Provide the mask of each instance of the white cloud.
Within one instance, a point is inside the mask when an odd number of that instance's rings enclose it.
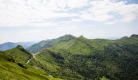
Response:
[[[64,4],[65,2],[64,0],[56,1],[55,0],[45,1],[41,2],[41,0],[29,0],[25,1],[21,0],[15,1],[17,0],[2,0],[0,3],[0,18],[1,16],[0,23],[0,27],[7,26],[7,27],[10,26],[22,26],[29,25],[27,26],[32,25],[37,23],[34,22],[40,22],[41,25],[41,22],[46,21],[49,19],[54,19],[64,17],[69,17],[78,16],[78,13],[67,13],[68,9],[65,9],[65,8],[67,4],[68,3]],[[45,26],[49,26],[49,24],[45,24]],[[65,12],[60,12],[60,11],[64,11]]]
[[[72,19],[73,22],[81,22],[83,20],[81,19]]]
[[[55,26],[59,26],[59,24],[51,22],[44,22],[46,23],[42,22],[44,23],[30,23],[25,26],[37,27],[48,27]]]
[[[75,22],[80,22],[84,20],[88,20],[95,21],[103,22],[106,24],[108,24],[112,22],[110,21],[107,20],[113,20],[112,24],[114,21],[123,22],[130,22],[133,20],[137,19],[138,13],[138,4],[125,4],[128,2],[124,1],[112,0],[91,0],[93,1],[87,0],[46,0],[0,0],[0,27],[9,27],[28,26],[33,26],[37,27],[41,26],[42,27],[49,26],[62,25],[59,23],[55,23],[48,20],[54,19],[53,20],[53,22],[56,18],[56,20],[59,18],[69,18],[73,19],[70,21]],[[120,17],[117,17],[117,15],[120,15]]]
[[[59,32],[62,31],[67,32],[65,31],[70,31],[78,29],[78,27],[74,26],[70,26],[72,27],[57,27],[54,31],[55,33],[55,31]]]
[[[61,21],[59,22],[60,26],[59,24],[60,28],[62,26],[65,26],[63,27],[71,25],[71,21]]]
[[[44,31],[43,29],[33,29],[35,30],[31,30],[25,31],[17,32],[17,34],[33,34],[40,33]]]
[[[111,16],[106,14],[102,14],[102,13],[98,15],[99,14],[95,15],[93,15],[97,13],[96,12],[93,14],[94,13],[86,13],[81,15],[80,18],[84,20],[92,20],[101,22],[106,21],[111,18],[113,17]]]
[[[85,6],[89,6],[88,5],[89,0],[67,0],[67,7],[68,5],[71,9],[74,8],[81,8]]]
[[[110,22],[106,22],[103,24],[114,24],[118,21],[111,21]]]
[[[138,4],[125,4],[128,2],[124,1],[118,2],[116,0],[112,1],[106,0],[100,0],[98,1],[92,1],[90,2],[91,6],[88,9],[88,10],[83,11],[81,15],[80,14],[80,18],[81,18],[85,20],[93,20],[102,22],[107,21],[110,19],[115,20],[113,21],[124,22],[131,22],[131,21],[136,19],[138,15]],[[109,23],[109,22],[105,24],[112,24],[116,22],[111,22]],[[117,18],[118,16],[116,15],[121,15],[119,16],[121,17]]]
[[[93,25],[86,25],[90,27],[95,26]]]

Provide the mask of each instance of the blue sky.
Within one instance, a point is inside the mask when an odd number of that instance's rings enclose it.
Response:
[[[138,34],[138,0],[0,0],[0,43],[9,42],[20,42],[35,41],[39,41],[49,39],[57,38],[66,34],[71,34],[77,37],[78,37],[82,35],[87,38],[91,39],[100,38],[111,39],[116,39],[120,38],[124,36],[131,36],[131,34]]]

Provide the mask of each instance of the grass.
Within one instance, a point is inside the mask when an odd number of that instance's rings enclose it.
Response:
[[[107,77],[103,77],[99,79],[104,80],[110,80],[106,78]]]
[[[45,48],[52,47],[58,49],[65,48],[63,49],[67,48],[72,45],[72,44],[75,40],[77,38],[71,35],[64,35],[66,36],[62,36],[58,38],[50,40],[44,40],[31,46],[28,48],[26,49],[33,53],[37,53],[45,49]]]
[[[127,64],[126,60],[127,61],[133,61],[133,55],[134,55],[138,52],[136,47],[138,42],[136,37],[131,37],[124,39],[115,40],[99,39],[86,39],[85,37],[81,36],[80,37],[74,40],[74,42],[72,42],[68,39],[70,38],[64,38],[57,43],[53,45],[51,45],[50,49],[49,47],[45,49],[35,56],[35,57],[30,63],[30,65],[34,65],[44,70],[45,72],[54,74],[54,76],[69,80],[74,79],[78,80],[87,78],[91,80],[91,79],[95,79],[108,80],[113,78],[118,79],[125,79],[125,77],[120,76],[120,72],[122,71],[124,72],[128,70],[129,68],[127,70],[126,66],[124,71],[124,66],[122,66],[122,64]],[[135,59],[137,59],[137,56],[134,56]],[[126,77],[128,76],[124,75],[122,76],[126,76]],[[134,68],[136,65],[135,63]],[[130,75],[132,74],[127,73]],[[105,78],[108,77],[109,79]],[[132,79],[131,77],[128,78]],[[106,77],[101,77],[104,76]],[[131,58],[132,56],[132,60]]]
[[[28,60],[29,59],[33,57],[32,53],[24,49],[22,46],[18,45],[17,47],[7,50],[2,53],[4,53],[10,56],[14,59],[19,60],[22,62],[25,62],[25,64]]]
[[[61,80],[61,79],[50,77],[47,75],[47,73],[42,72],[27,64],[23,62],[22,61],[23,65],[24,65],[29,69],[25,69],[17,65],[19,64],[17,64],[18,62],[15,63],[11,61],[8,60],[10,59],[14,59],[5,54],[1,52],[0,53],[0,79],[3,80]],[[18,61],[17,59],[16,61]]]

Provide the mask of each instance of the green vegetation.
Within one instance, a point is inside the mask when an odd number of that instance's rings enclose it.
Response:
[[[109,80],[107,79],[114,80],[137,80],[138,78],[138,53],[138,37],[136,36],[132,36],[127,38],[123,38],[118,40],[95,39],[91,40],[92,39],[86,39],[85,37],[81,36],[80,37],[76,39],[74,43],[66,49],[67,48],[63,49],[54,47],[50,47],[45,49],[38,54],[37,54],[33,60],[31,60],[30,65],[39,67],[40,68],[45,71],[45,72],[50,73],[55,77],[57,77],[69,80],[96,80]]]
[[[44,40],[29,47],[26,49],[33,53],[38,53],[40,51],[44,50],[46,48],[51,47],[58,48],[56,49],[65,48],[63,49],[67,48],[73,44],[76,38],[77,37],[75,37],[71,35],[64,35],[66,36],[62,36],[56,39],[48,40]]]
[[[102,80],[110,80],[108,79],[104,77],[100,78]]]
[[[25,69],[19,66],[18,63],[19,62],[23,61],[24,59],[21,58],[21,61],[20,58],[14,58],[14,59],[6,54],[2,52],[0,52],[0,79],[3,80],[61,80],[61,79],[50,77],[49,78],[48,74],[36,69],[33,67],[23,62],[21,63],[27,67],[27,69]],[[23,48],[21,46],[17,46],[16,48],[21,49]],[[14,48],[12,51],[16,50],[15,51],[15,52],[18,51],[18,50]],[[8,53],[7,51],[6,53]]]
[[[28,80],[28,79],[37,80],[48,80],[46,79],[53,80],[63,79],[68,80],[137,80],[138,78],[138,35],[133,35],[129,37],[124,37],[118,40],[97,39],[86,39],[85,37],[81,36],[77,38],[74,37],[70,35],[66,35],[56,39],[50,40],[45,44],[45,42],[40,45],[46,45],[42,47],[44,48],[43,49],[38,46],[38,48],[34,46],[35,50],[43,50],[38,52],[33,58],[33,54],[26,50],[21,46],[18,46],[12,49],[2,52],[0,52],[0,73],[3,73],[0,75],[0,79],[20,79],[20,78]],[[18,65],[18,62],[20,62],[28,68],[26,69],[23,68]],[[29,62],[29,65],[25,63],[31,58],[33,59]]]
[[[20,60],[21,62],[25,62],[25,64],[28,60],[29,59],[33,57],[33,54],[30,52],[24,49],[22,46],[18,45],[17,47],[7,50],[2,53],[4,53],[10,56],[14,59]]]

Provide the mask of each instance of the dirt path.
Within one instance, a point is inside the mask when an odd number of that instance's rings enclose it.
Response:
[[[41,53],[39,52],[34,54],[33,53],[33,57],[35,57],[35,55]]]
[[[28,60],[27,63],[28,64],[32,58]]]
[[[27,64],[34,58],[36,54],[39,54],[39,52],[32,55],[34,56],[28,60],[27,63]]]

